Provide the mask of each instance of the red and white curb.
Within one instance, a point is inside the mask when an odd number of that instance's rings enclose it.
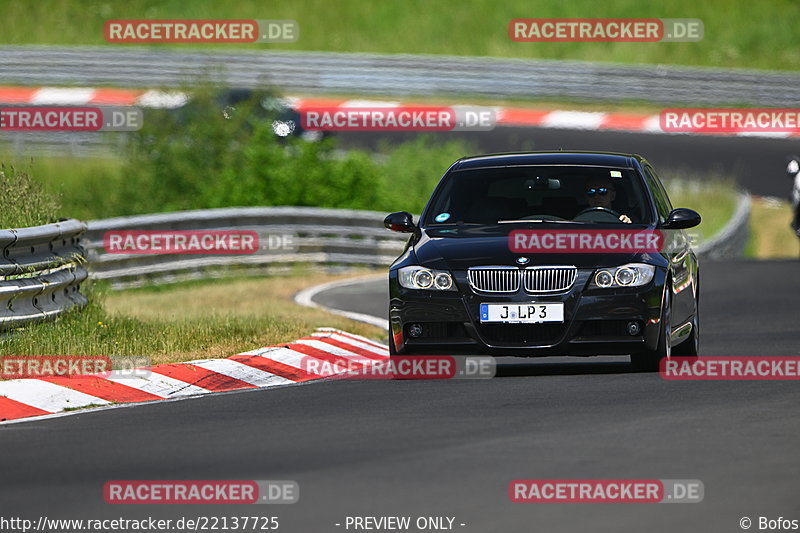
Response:
[[[110,406],[169,400],[237,390],[262,388],[320,380],[333,374],[322,376],[307,372],[309,358],[321,361],[320,365],[329,368],[351,368],[355,365],[366,367],[386,360],[389,354],[386,346],[365,337],[330,328],[319,328],[316,333],[290,343],[266,347],[221,359],[209,359],[156,365],[146,368],[150,371],[142,376],[132,376],[130,371],[114,371],[107,374],[65,377],[31,378],[0,381],[0,424],[22,419],[54,417],[78,408],[106,408]],[[343,369],[334,374],[345,373]]]
[[[151,90],[138,90],[102,88],[101,89],[76,87],[70,88],[47,87],[39,88],[31,88],[0,86],[0,103],[4,104],[53,106],[66,105],[81,105],[134,106],[164,108],[179,107],[187,102],[186,95],[180,92],[167,92]]]
[[[658,114],[611,112],[595,112],[525,108],[482,106],[495,111],[498,125],[506,126],[532,127],[600,131],[619,131],[658,134],[736,136],[782,138],[800,138],[800,133],[770,132],[738,133],[720,133],[688,132],[684,133],[664,132],[660,125],[660,118]],[[185,93],[150,90],[116,89],[108,88],[59,88],[55,87],[31,88],[0,86],[0,104],[33,105],[89,105],[134,106],[156,108],[172,108],[182,106],[187,100]],[[405,103],[394,101],[285,97],[286,102],[299,111],[309,107],[379,107],[419,106],[419,103]],[[469,106],[476,109],[481,106]]]

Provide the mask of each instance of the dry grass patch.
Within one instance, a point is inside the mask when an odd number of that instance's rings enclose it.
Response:
[[[792,216],[791,205],[787,201],[775,198],[753,197],[750,224],[751,240],[748,246],[748,255],[758,259],[800,258],[800,243],[790,226]]]

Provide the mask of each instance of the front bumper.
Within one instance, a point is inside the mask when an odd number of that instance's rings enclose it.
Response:
[[[660,319],[665,276],[665,270],[657,267],[654,279],[643,287],[612,289],[587,289],[595,269],[580,269],[575,283],[569,291],[561,294],[538,296],[530,295],[521,290],[516,293],[500,295],[476,294],[468,285],[465,272],[453,272],[458,291],[429,291],[405,289],[398,284],[396,271],[390,271],[390,302],[389,315],[392,338],[398,353],[421,354],[480,354],[522,356],[573,355],[624,355],[656,349],[660,330]],[[564,302],[564,322],[536,324],[482,324],[479,319],[479,304],[484,303],[543,303]],[[640,327],[640,334],[628,335],[627,324],[636,321]],[[415,337],[410,336],[411,324],[423,333]]]

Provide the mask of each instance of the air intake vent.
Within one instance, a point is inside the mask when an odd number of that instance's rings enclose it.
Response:
[[[519,291],[520,280],[519,269],[512,267],[474,267],[468,269],[468,279],[471,286],[475,291],[493,293],[513,293]]]
[[[577,269],[573,266],[559,266],[555,267],[547,266],[541,267],[529,267],[525,269],[523,274],[525,291],[532,293],[549,293],[562,292],[571,288],[575,281],[577,276]]]

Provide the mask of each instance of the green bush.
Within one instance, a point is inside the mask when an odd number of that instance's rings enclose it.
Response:
[[[145,117],[145,126],[131,138],[128,162],[122,171],[124,178],[117,187],[107,191],[109,203],[118,207],[118,215],[231,206],[281,205],[384,210],[405,210],[419,212],[444,170],[457,158],[472,151],[466,143],[458,141],[437,143],[425,137],[393,147],[385,146],[380,156],[359,150],[346,152],[336,151],[336,137],[313,143],[295,137],[279,138],[272,131],[272,116],[259,105],[260,99],[270,94],[259,94],[250,101],[238,103],[227,119],[222,118],[219,96],[215,91],[201,90],[195,94],[190,104],[179,110],[150,110]]]
[[[453,140],[437,143],[424,135],[412,141],[401,144],[388,151],[386,162],[381,168],[384,178],[381,182],[381,206],[383,210],[404,210],[413,213],[420,213],[436,185],[449,166],[462,156],[476,154],[476,148],[462,140]]]
[[[125,157],[121,159],[93,159],[58,157],[39,157],[27,164],[28,173],[9,168],[3,181],[0,220],[5,227],[48,222],[55,218],[57,202],[41,191],[50,191],[62,201],[64,215],[85,220],[147,213],[234,206],[312,206],[388,211],[403,210],[419,213],[442,174],[459,157],[474,153],[475,149],[463,141],[422,135],[409,142],[381,145],[377,154],[359,150],[339,151],[336,135],[319,142],[307,142],[296,138],[280,139],[272,131],[272,112],[259,106],[258,98],[272,96],[266,92],[257,95],[254,100],[237,103],[229,119],[223,119],[219,93],[214,88],[202,87],[195,90],[191,103],[178,110],[150,109],[145,111],[144,128],[130,135]],[[12,155],[2,155],[0,160],[15,161],[19,169],[20,160]],[[37,181],[31,181],[29,174],[34,174]]]

